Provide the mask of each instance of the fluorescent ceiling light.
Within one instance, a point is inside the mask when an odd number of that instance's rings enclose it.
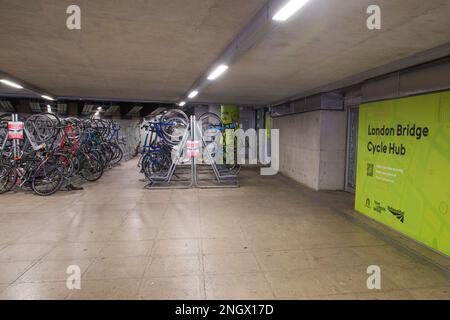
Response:
[[[287,20],[294,14],[304,6],[310,0],[289,0],[287,4],[280,9],[273,17],[272,20],[283,22]]]
[[[185,101],[181,101],[178,105],[182,107],[186,105],[186,102]]]
[[[191,99],[196,97],[199,93],[197,90],[195,90],[191,92],[188,97]]]
[[[23,86],[20,85],[16,83],[5,79],[1,79],[0,82],[11,87],[13,87],[17,89],[23,89]]]
[[[42,95],[41,97],[47,100],[53,101],[55,100],[51,97],[46,95]]]
[[[220,65],[208,76],[208,80],[212,80],[211,81],[215,80],[230,68],[226,65]]]

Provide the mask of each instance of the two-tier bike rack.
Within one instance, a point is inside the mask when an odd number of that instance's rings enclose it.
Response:
[[[175,155],[169,169],[163,172],[154,174],[149,177],[150,183],[145,187],[148,189],[183,189],[198,188],[202,189],[221,188],[239,188],[239,181],[237,172],[225,165],[216,162],[208,147],[200,125],[196,121],[196,117],[191,115],[190,121],[179,144]],[[203,154],[208,160],[208,164],[200,164],[198,158],[199,152],[192,152],[188,163],[183,163],[183,153],[188,147],[192,149],[192,143],[198,147],[201,143],[204,151]]]

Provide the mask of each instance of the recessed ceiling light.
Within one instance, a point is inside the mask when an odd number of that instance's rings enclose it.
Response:
[[[46,95],[42,95],[41,97],[47,100],[53,101],[55,100],[51,97]]]
[[[208,80],[210,80],[212,81],[216,79],[229,69],[230,68],[226,65],[220,65],[208,76]]]
[[[23,86],[20,85],[12,81],[4,79],[1,79],[0,82],[11,87],[13,87],[17,89],[23,89]]]
[[[191,99],[196,97],[199,93],[197,90],[195,90],[191,92],[188,97]]]
[[[290,0],[286,5],[281,8],[273,17],[272,20],[283,22],[287,20],[294,14],[304,6],[310,0]]]
[[[181,101],[178,105],[182,107],[186,105],[186,102],[185,101]]]

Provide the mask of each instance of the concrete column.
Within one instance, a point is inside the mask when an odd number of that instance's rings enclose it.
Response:
[[[311,112],[297,114],[273,119],[273,127],[280,130],[280,172],[309,187],[315,190],[343,190],[345,183],[346,126],[347,128],[346,112],[342,111],[330,111],[320,110]]]

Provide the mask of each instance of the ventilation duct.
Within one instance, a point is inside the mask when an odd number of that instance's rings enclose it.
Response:
[[[111,106],[105,111],[105,115],[110,116],[115,113],[119,110],[119,106],[117,105],[113,105]]]
[[[63,103],[58,103],[57,106],[57,113],[60,114],[67,114],[67,104]]]
[[[139,113],[143,108],[142,106],[136,106],[132,108],[127,114],[129,116],[135,115]]]
[[[82,115],[85,116],[89,115],[94,112],[92,111],[97,109],[97,107],[95,105],[91,104],[85,104],[83,107]]]
[[[0,105],[3,110],[7,112],[15,112],[15,108],[13,106],[10,101],[0,100]]]
[[[32,112],[35,113],[41,113],[45,110],[43,110],[40,103],[38,102],[34,102],[30,101],[29,104]]]

